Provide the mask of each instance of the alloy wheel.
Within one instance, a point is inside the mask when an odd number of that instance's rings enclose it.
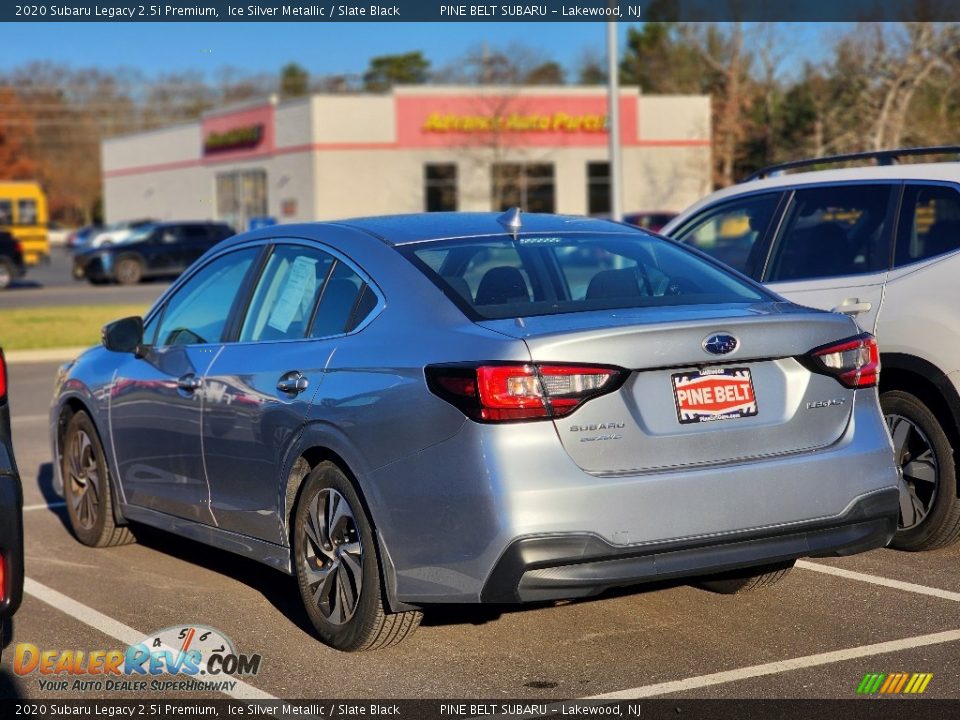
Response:
[[[902,472],[900,483],[900,530],[908,530],[918,526],[927,516],[933,507],[937,496],[939,466],[932,443],[919,427],[907,417],[891,413],[885,417],[893,442],[896,461]]]
[[[76,520],[81,527],[88,530],[94,527],[99,514],[101,487],[101,481],[98,462],[93,444],[89,435],[83,430],[78,430],[73,436],[68,454],[68,477],[66,481],[70,483],[71,493],[70,499]]]
[[[363,549],[357,524],[352,508],[344,496],[334,489],[325,488],[311,499],[304,528],[306,537],[303,550],[307,584],[312,594],[313,602],[326,620],[335,625],[342,625],[352,618],[358,606],[363,583]]]

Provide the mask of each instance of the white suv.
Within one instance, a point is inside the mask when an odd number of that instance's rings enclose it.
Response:
[[[881,401],[902,473],[900,529],[891,545],[906,550],[928,550],[950,544],[960,538],[960,504],[954,449],[960,447],[960,162],[896,165],[899,156],[960,153],[960,147],[884,151],[788,163],[761,171],[742,183],[714,193],[687,209],[664,227],[663,234],[695,247],[759,281],[794,302],[848,314],[879,339],[881,354]],[[783,175],[784,171],[834,162],[873,159],[880,166],[810,171]]]

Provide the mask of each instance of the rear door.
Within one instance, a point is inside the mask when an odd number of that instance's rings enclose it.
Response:
[[[177,254],[178,264],[177,271],[183,271],[200,257],[215,244],[216,240],[209,231],[207,226],[202,224],[187,224],[178,227]]]
[[[279,240],[266,263],[234,342],[226,344],[213,362],[204,384],[205,403],[202,438],[213,513],[221,528],[280,544],[285,544],[282,491],[287,454],[302,431],[311,403],[320,391],[329,360],[343,337],[358,324],[356,313],[362,308],[373,309],[362,300],[368,289],[362,277],[343,259],[314,245]]]
[[[787,205],[768,259],[759,276],[772,290],[799,304],[843,313],[853,317],[862,329],[874,333],[892,257],[892,241],[895,210],[901,187],[899,183],[801,186],[793,192]]]

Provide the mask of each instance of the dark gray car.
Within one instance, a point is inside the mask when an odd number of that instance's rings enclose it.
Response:
[[[704,255],[636,229],[600,220],[533,215],[433,214],[265,228],[226,241],[204,256],[141,318],[128,318],[104,328],[104,347],[92,349],[61,370],[52,407],[53,448],[74,531],[88,545],[120,544],[132,539],[128,523],[144,523],[251,557],[297,577],[307,611],[323,641],[344,650],[384,647],[408,636],[431,603],[522,602],[588,596],[613,587],[672,577],[694,577],[716,590],[731,592],[777,581],[799,556],[850,554],[885,545],[897,525],[897,471],[875,391],[879,371],[876,344],[847,317],[794,306]]]
[[[22,599],[24,577],[23,562],[22,488],[13,450],[7,384],[7,369],[3,352],[0,348],[0,653],[6,641],[5,634],[10,619],[18,609]]]

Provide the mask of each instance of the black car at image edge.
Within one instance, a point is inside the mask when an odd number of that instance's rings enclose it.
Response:
[[[0,653],[5,642],[8,622],[20,605],[23,589],[23,536],[22,513],[22,486],[13,453],[9,407],[7,392],[7,377],[6,364],[2,349],[0,349]]]
[[[212,222],[163,222],[143,226],[122,242],[77,253],[74,257],[73,275],[75,279],[86,279],[95,284],[104,284],[114,282],[125,285],[133,285],[148,277],[177,276],[208,250],[222,240],[235,234],[233,228],[224,223]]]
[[[0,230],[0,289],[6,289],[17,278],[21,277],[27,272],[23,257],[21,244],[8,232]]]

